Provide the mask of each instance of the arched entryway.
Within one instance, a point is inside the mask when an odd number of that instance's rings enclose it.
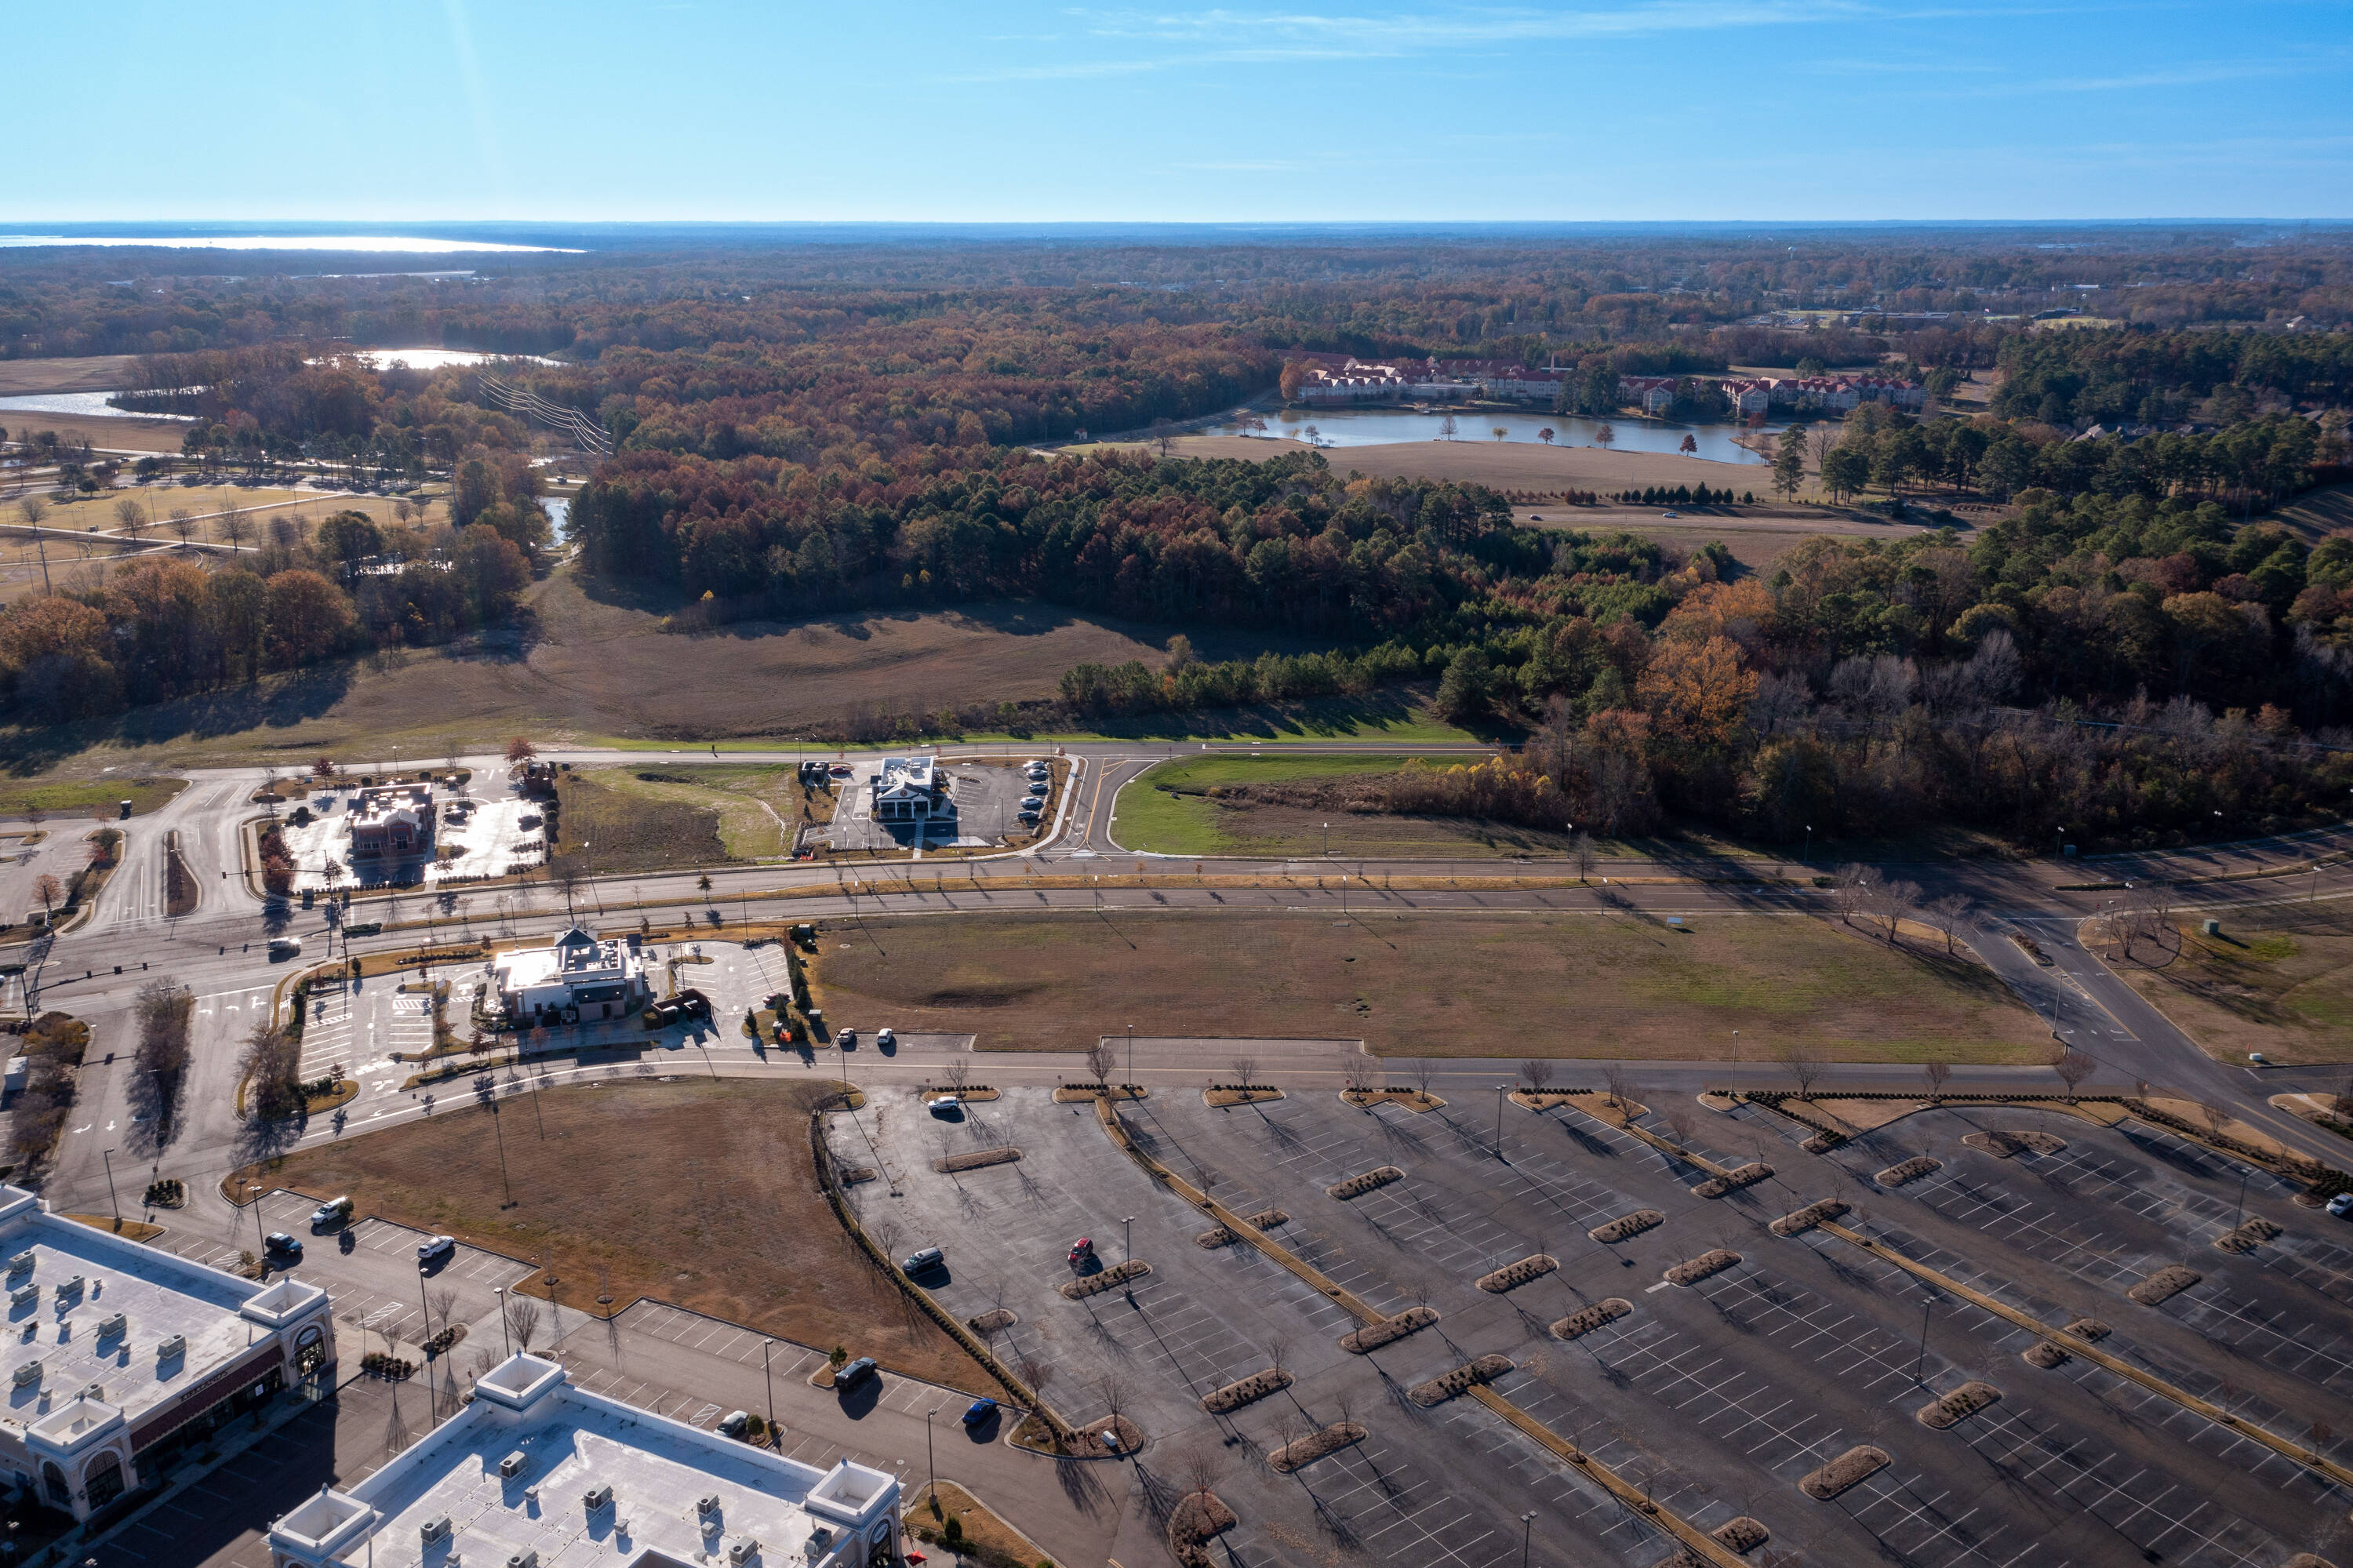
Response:
[[[114,1451],[107,1450],[102,1452],[90,1462],[84,1474],[84,1488],[89,1510],[93,1512],[105,1507],[124,1493],[126,1483],[120,1457]]]

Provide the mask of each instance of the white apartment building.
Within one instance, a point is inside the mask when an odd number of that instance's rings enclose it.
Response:
[[[5,1256],[12,1331],[0,1345],[0,1363],[12,1390],[0,1420],[0,1470],[49,1506],[85,1520],[150,1478],[153,1468],[219,1425],[309,1377],[332,1382],[336,1355],[330,1297],[322,1288],[288,1277],[264,1284],[196,1264],[53,1213],[35,1193],[0,1186],[0,1256]]]
[[[901,1563],[900,1485],[894,1475],[841,1459],[827,1471],[581,1390],[554,1361],[517,1353],[477,1382],[471,1404],[347,1492],[325,1488],[277,1520],[269,1535],[272,1568],[430,1568],[459,1563],[525,1568],[882,1568]]]

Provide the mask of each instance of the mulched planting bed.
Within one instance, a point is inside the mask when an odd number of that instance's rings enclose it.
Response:
[[[1746,1516],[1739,1516],[1709,1531],[1710,1538],[1736,1553],[1746,1554],[1768,1542],[1771,1538],[1770,1531],[1757,1520]],[[1660,1564],[1660,1568],[1710,1568],[1709,1563],[1690,1547],[1683,1547]]]
[[[1009,1309],[999,1308],[981,1314],[967,1320],[967,1326],[975,1331],[986,1335],[1000,1331],[1018,1322],[1018,1315]]]
[[[1891,1462],[1888,1454],[1877,1447],[1866,1445],[1852,1448],[1804,1477],[1799,1484],[1802,1492],[1817,1500],[1829,1500],[1874,1474]]]
[[[1546,1276],[1558,1267],[1557,1260],[1548,1255],[1538,1254],[1523,1259],[1482,1277],[1476,1283],[1481,1290],[1493,1294],[1502,1294]]]
[[[1897,1187],[1928,1175],[1941,1168],[1942,1160],[1922,1154],[1906,1160],[1878,1172],[1873,1180],[1883,1188]]]
[[[1500,1354],[1488,1354],[1456,1368],[1437,1378],[1414,1386],[1409,1392],[1409,1397],[1419,1406],[1432,1407],[1453,1398],[1475,1386],[1494,1381],[1511,1372],[1514,1364],[1510,1358]]]
[[[1329,1186],[1325,1190],[1327,1196],[1341,1201],[1347,1201],[1404,1179],[1406,1172],[1396,1166],[1383,1166]]]
[[[1622,1298],[1612,1298],[1588,1306],[1551,1325],[1551,1332],[1561,1340],[1571,1340],[1630,1314],[1633,1308],[1631,1303]]]
[[[1195,1239],[1197,1245],[1206,1250],[1213,1250],[1231,1245],[1240,1239],[1238,1234],[1223,1224],[1210,1228],[1198,1234]]]
[[[1183,1568],[1207,1568],[1215,1561],[1200,1543],[1234,1528],[1239,1521],[1232,1510],[1212,1492],[1198,1492],[1187,1495],[1171,1513],[1167,1528],[1167,1542]]]
[[[1760,1161],[1750,1161],[1719,1177],[1713,1177],[1690,1188],[1694,1195],[1705,1199],[1719,1198],[1768,1179],[1774,1175],[1773,1168]]]
[[[1204,1090],[1205,1103],[1210,1107],[1222,1108],[1280,1100],[1285,1097],[1283,1091],[1277,1087],[1260,1086],[1249,1088],[1217,1087]]]
[[[1270,1467],[1279,1474],[1288,1475],[1303,1466],[1345,1447],[1364,1441],[1369,1431],[1362,1425],[1351,1422],[1335,1423],[1276,1450],[1269,1457]]]
[[[2249,1218],[2237,1227],[2216,1239],[2213,1245],[2217,1249],[2230,1254],[2242,1255],[2252,1252],[2259,1245],[2276,1238],[2282,1232],[2282,1227],[2270,1220],[2257,1216]]]
[[[1361,1110],[1381,1103],[1398,1104],[1418,1114],[1443,1107],[1448,1102],[1441,1097],[1415,1090],[1390,1088],[1379,1090],[1345,1090],[1342,1092],[1343,1101]]]
[[[1130,1260],[1102,1272],[1063,1284],[1058,1288],[1065,1298],[1076,1300],[1116,1288],[1131,1280],[1151,1275],[1151,1265],[1141,1260]]]
[[[2053,1370],[2068,1361],[2071,1358],[2069,1353],[2053,1340],[2041,1340],[2021,1353],[2021,1359],[2029,1364],[2042,1370]]]
[[[2090,1343],[2095,1343],[2108,1336],[2113,1330],[2109,1324],[2095,1319],[2083,1316],[2066,1326],[2065,1332]]]
[[[1997,1130],[1967,1134],[1962,1140],[1965,1145],[1997,1158],[2009,1158],[2023,1150],[2045,1157],[2062,1152],[2067,1146],[2064,1140],[2047,1133],[2031,1130],[2004,1131]]]
[[[2145,1306],[2155,1307],[2201,1282],[2202,1274],[2177,1264],[2161,1269],[2131,1287],[2126,1293],[2133,1301]]]
[[[1738,1265],[1742,1260],[1741,1255],[1727,1249],[1718,1248],[1671,1267],[1661,1277],[1676,1286],[1689,1286],[1715,1274]]]
[[[959,1089],[953,1086],[926,1085],[917,1087],[911,1097],[929,1098],[941,1096],[953,1095],[961,1101],[974,1103],[996,1101],[1001,1097],[1001,1090],[985,1086],[973,1086]]]
[[[1287,1213],[1278,1208],[1271,1208],[1245,1217],[1246,1222],[1254,1228],[1263,1231],[1287,1224],[1291,1217]]]
[[[1438,1322],[1441,1315],[1435,1309],[1425,1306],[1416,1306],[1380,1322],[1364,1326],[1341,1338],[1339,1343],[1344,1350],[1358,1354],[1368,1353]]]
[[[1937,1430],[1948,1429],[1965,1418],[1990,1406],[2002,1397],[2001,1391],[1988,1383],[1972,1380],[1917,1410],[1915,1417],[1925,1426]]]
[[[1022,1157],[1020,1149],[1008,1147],[952,1156],[932,1161],[932,1168],[936,1171],[944,1173],[961,1171],[1017,1161]]]
[[[1226,1414],[1240,1409],[1293,1385],[1295,1380],[1288,1370],[1270,1368],[1213,1391],[1200,1400],[1200,1407],[1210,1414]]]
[[[1665,1218],[1662,1212],[1644,1209],[1624,1215],[1588,1231],[1589,1239],[1606,1245],[1616,1245],[1662,1224]]]
[[[1838,1220],[1850,1212],[1850,1205],[1838,1199],[1823,1199],[1771,1222],[1768,1228],[1777,1236],[1788,1237],[1809,1231],[1820,1224]]]

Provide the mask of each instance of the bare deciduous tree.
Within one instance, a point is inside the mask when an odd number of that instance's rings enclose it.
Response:
[[[1957,952],[1957,936],[1974,924],[1974,904],[1967,895],[1955,893],[1942,895],[1925,904],[1923,910],[1946,940],[1948,957]]]
[[[1591,836],[1588,833],[1580,832],[1572,840],[1571,855],[1580,881],[1589,881],[1597,865],[1597,852]]]
[[[960,1098],[963,1095],[970,1075],[970,1063],[961,1058],[951,1060],[942,1075],[944,1085]]]
[[[1344,1079],[1349,1090],[1359,1093],[1369,1092],[1380,1086],[1381,1080],[1377,1060],[1359,1050],[1344,1052],[1341,1064]]]
[[[1794,1042],[1784,1044],[1776,1050],[1776,1058],[1798,1082],[1799,1097],[1811,1100],[1813,1086],[1823,1072],[1824,1063],[1809,1045]]]
[[[2071,1047],[2063,1051],[2053,1066],[2054,1071],[2066,1086],[2068,1103],[2073,1103],[2079,1086],[2095,1069],[2095,1063],[2090,1055]]]
[[[1623,1065],[1614,1063],[1605,1069],[1604,1076],[1609,1104],[1613,1109],[1624,1109],[1629,1097],[1629,1084],[1627,1075]]]
[[[1085,1054],[1092,1082],[1107,1085],[1111,1082],[1114,1064],[1114,1054],[1109,1044],[1099,1039]]]
[[[1696,1126],[1694,1113],[1690,1105],[1683,1100],[1677,1099],[1669,1103],[1662,1113],[1662,1118],[1677,1146],[1689,1146]]]
[[[1269,1336],[1265,1347],[1270,1367],[1279,1372],[1283,1370],[1291,1342],[1286,1335],[1279,1332]]]
[[[1931,1061],[1924,1065],[1924,1074],[1927,1081],[1929,1100],[1933,1103],[1938,1101],[1946,1085],[1951,1077],[1952,1068],[1950,1064],[1941,1061]]]
[[[505,1315],[508,1328],[515,1342],[525,1353],[529,1352],[542,1324],[542,1308],[537,1300],[511,1293],[506,1299]]]
[[[1232,1060],[1229,1065],[1235,1085],[1247,1087],[1255,1085],[1259,1065],[1255,1059],[1248,1056],[1240,1056]]]
[[[1205,1439],[1198,1441],[1180,1457],[1179,1468],[1187,1485],[1187,1496],[1208,1496],[1226,1472],[1226,1461],[1223,1455]]]
[[[1852,924],[1857,915],[1864,913],[1869,906],[1872,895],[1883,878],[1877,868],[1851,862],[1838,868],[1831,880],[1831,904],[1841,923]]]
[[[1546,1090],[1556,1075],[1556,1064],[1551,1060],[1538,1058],[1525,1060],[1519,1065],[1520,1077],[1533,1094],[1542,1095]]]

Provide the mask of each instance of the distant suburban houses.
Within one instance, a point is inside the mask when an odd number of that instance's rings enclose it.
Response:
[[[1573,366],[1528,366],[1514,361],[1415,359],[1367,360],[1346,355],[1311,353],[1289,356],[1303,372],[1295,395],[1300,402],[1324,406],[1409,401],[1448,401],[1476,395],[1500,399],[1553,401]],[[1739,415],[1779,410],[1842,413],[1867,400],[1916,411],[1925,405],[1925,389],[1905,379],[1873,376],[1767,377],[1625,376],[1620,381],[1620,403],[1655,415],[1670,404],[1679,381],[1719,386]]]

